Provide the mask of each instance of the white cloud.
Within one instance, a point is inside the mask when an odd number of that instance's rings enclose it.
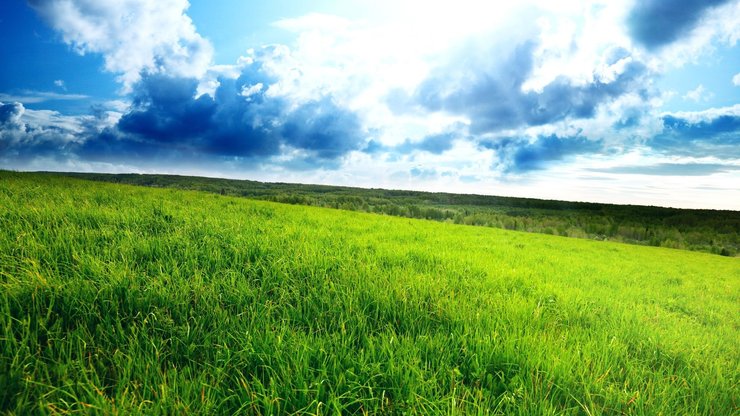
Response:
[[[131,106],[131,102],[123,100],[111,100],[103,103],[102,107],[107,110],[114,111],[119,113],[123,113],[127,111]]]
[[[52,92],[23,90],[16,94],[0,93],[0,102],[19,102],[25,104],[32,104],[50,101],[58,101],[81,100],[89,98],[89,96],[80,94],[63,94]]]
[[[732,79],[732,82],[734,86],[740,86],[740,73],[738,73],[734,75]]]
[[[468,121],[457,116],[443,114],[411,113],[402,114],[387,107],[388,95],[393,91],[403,91],[410,94],[426,78],[434,67],[449,60],[449,56],[459,49],[477,53],[477,49],[495,43],[509,48],[512,39],[526,40],[532,32],[531,26],[522,28],[512,23],[517,19],[507,19],[507,13],[533,13],[525,7],[507,3],[503,8],[481,1],[465,0],[459,5],[410,1],[398,3],[385,1],[368,8],[370,18],[355,20],[315,13],[276,22],[275,26],[298,34],[295,43],[290,46],[274,46],[266,50],[253,51],[242,61],[247,62],[260,60],[265,70],[279,80],[268,88],[268,94],[290,97],[296,103],[330,95],[337,104],[356,112],[362,119],[365,127],[377,132],[376,139],[387,145],[399,144],[407,138],[418,139],[431,132],[445,130],[446,126]],[[373,19],[371,9],[394,10],[381,19]],[[496,34],[506,35],[507,42],[496,41]],[[471,46],[471,40],[477,37],[484,39]],[[424,10],[423,19],[419,13],[420,8]],[[246,91],[252,86],[245,84]]]
[[[270,69],[279,81],[268,90],[273,94],[289,96],[299,101],[330,95],[341,105],[357,112],[363,120],[365,127],[376,131],[381,142],[388,145],[398,144],[407,138],[416,139],[435,131],[441,131],[457,123],[471,123],[465,116],[407,108],[403,113],[388,107],[388,95],[400,91],[410,95],[435,70],[452,64],[481,74],[527,41],[537,42],[531,74],[522,89],[539,91],[559,77],[566,77],[572,85],[586,85],[595,81],[611,83],[631,64],[644,60],[643,52],[634,48],[624,28],[623,20],[631,4],[598,0],[593,2],[570,1],[554,3],[542,1],[494,3],[478,0],[466,0],[452,4],[410,0],[404,1],[378,0],[372,2],[359,1],[357,8],[367,7],[367,18],[351,20],[343,17],[314,14],[278,21],[274,26],[297,33],[297,42],[268,58]],[[468,72],[462,71],[457,78],[445,72],[446,88],[453,89],[470,81]],[[386,10],[385,15],[377,19],[378,10]]]
[[[219,82],[219,78],[232,79],[238,78],[243,67],[244,62],[239,62],[234,65],[213,65],[209,67],[205,74],[200,80],[197,90],[197,96],[200,96],[204,94],[214,95],[216,90],[220,84]]]
[[[535,66],[528,82],[523,86],[525,90],[541,91],[546,85],[560,76],[565,76],[579,86],[592,82],[596,76],[604,82],[610,82],[628,62],[636,59],[630,56],[637,54],[631,46],[629,38],[624,30],[622,21],[628,10],[627,4],[619,2],[603,2],[597,1],[561,9],[554,7],[536,20],[540,30],[538,38],[539,45],[535,55]],[[612,56],[618,51],[624,51],[624,56],[615,60]]]
[[[212,62],[213,49],[210,43],[198,34],[191,20],[185,13],[189,5],[188,0],[30,0],[31,5],[61,34],[65,42],[73,46],[80,53],[101,53],[105,57],[105,70],[120,74],[119,79],[127,92],[139,78],[141,71],[160,72],[177,76],[202,77]]]
[[[700,111],[689,111],[669,112],[663,113],[659,116],[671,116],[683,119],[693,124],[709,121],[713,120],[721,116],[731,116],[740,117],[740,104],[734,104],[736,105],[726,107],[712,108]]]
[[[249,99],[250,96],[260,93],[264,87],[262,83],[257,83],[257,84],[246,86],[246,85],[242,87],[241,96],[242,96]]]
[[[21,119],[26,125],[36,129],[54,129],[72,137],[74,135],[83,131],[85,121],[93,119],[93,116],[66,116],[56,111],[48,110],[37,110],[25,109]],[[84,137],[76,140],[84,140]]]
[[[84,130],[84,120],[91,117],[63,116],[57,112],[46,110],[33,110],[25,109],[22,103],[3,104],[3,108],[10,106],[10,118],[0,125],[0,144],[3,148],[3,152],[0,152],[0,166],[12,166],[16,163],[24,163],[30,156],[31,160],[46,149],[63,149],[67,144],[85,140],[78,134]]]
[[[696,88],[687,92],[683,97],[684,100],[690,100],[695,102],[708,101],[713,95],[711,92],[707,91],[703,85],[699,84]]]
[[[54,85],[64,90],[66,90],[66,86],[64,80],[56,80],[52,83],[54,83]]]
[[[20,103],[4,104],[5,121],[0,123],[0,146],[3,150],[0,154],[0,167],[25,170],[48,170],[58,165],[57,170],[65,170],[61,166],[77,166],[80,161],[72,149],[82,144],[93,134],[100,133],[104,128],[112,126],[119,120],[120,114],[113,111],[102,112],[96,115],[68,116],[52,110],[37,110],[27,109]]]
[[[735,0],[716,8],[709,10],[707,14],[691,32],[652,57],[651,64],[662,72],[671,67],[679,67],[689,63],[697,63],[704,57],[713,53],[717,43],[732,47],[736,45],[740,37],[740,1]]]

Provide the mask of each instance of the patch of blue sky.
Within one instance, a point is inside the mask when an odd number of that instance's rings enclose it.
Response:
[[[670,69],[656,80],[656,85],[660,90],[672,93],[664,103],[662,110],[667,112],[686,111],[699,111],[709,108],[715,108],[732,106],[740,102],[740,87],[733,84],[733,76],[740,72],[740,45],[730,46],[719,44],[711,54],[677,68]]]
[[[115,80],[115,74],[103,71],[103,57],[99,54],[80,55],[63,42],[59,35],[46,25],[31,8],[21,1],[1,1],[0,6],[0,42],[3,46],[0,51],[0,95],[7,101],[21,101],[26,108],[53,110],[73,115],[89,113],[91,105],[105,101],[118,98],[117,92],[120,86]]]
[[[268,44],[281,44],[290,45],[295,39],[295,34],[275,26],[274,23],[284,19],[296,18],[312,13],[328,14],[349,18],[362,18],[368,15],[362,11],[367,9],[358,6],[357,2],[340,2],[329,0],[320,0],[308,2],[297,2],[293,0],[275,0],[260,2],[237,0],[223,0],[216,3],[206,0],[192,0],[188,13],[199,32],[217,46],[214,56],[216,64],[232,64],[250,48],[256,48]],[[229,10],[228,14],[223,12]]]

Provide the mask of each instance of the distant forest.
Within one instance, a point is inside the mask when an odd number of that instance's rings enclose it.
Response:
[[[727,256],[737,256],[739,251],[740,211],[679,209],[658,207],[557,201],[522,198],[345,187],[278,183],[264,183],[255,181],[168,175],[65,173],[64,175],[91,180],[146,186],[195,190],[283,203],[325,207],[455,223],[582,238],[701,251]]]

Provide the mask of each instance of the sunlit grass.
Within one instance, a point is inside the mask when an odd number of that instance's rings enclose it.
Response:
[[[248,200],[194,192],[141,188],[38,175],[1,172],[0,181],[0,410],[14,414],[70,412],[135,414],[180,413],[220,414],[350,413],[475,414],[737,414],[740,376],[740,259],[658,248],[631,246]]]

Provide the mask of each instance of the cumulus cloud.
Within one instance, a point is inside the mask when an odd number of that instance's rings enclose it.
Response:
[[[23,147],[23,143],[26,136],[25,124],[21,120],[25,110],[24,105],[18,102],[4,103],[0,102],[0,159],[7,164],[9,156],[13,153],[16,148]]]
[[[197,85],[197,80],[189,78],[175,78],[160,74],[145,75],[139,83],[135,86],[132,107],[121,119],[118,124],[119,129],[123,132],[141,136],[148,139],[161,142],[170,142],[185,141],[190,138],[203,134],[209,126],[205,123],[212,116],[214,109],[213,100],[208,96],[195,97]]]
[[[727,3],[730,0],[684,0],[680,2],[668,0],[645,0],[636,2],[634,7],[630,13],[627,22],[630,33],[635,40],[650,50],[656,49],[671,43],[690,32],[699,22],[708,9]]]
[[[486,67],[463,61],[456,62],[438,71],[423,82],[416,91],[414,100],[427,110],[447,112],[466,116],[470,122],[471,133],[480,134],[525,126],[538,126],[563,120],[567,118],[589,118],[594,115],[599,105],[610,101],[626,93],[638,91],[647,97],[648,93],[642,81],[648,69],[640,62],[629,56],[617,55],[608,63],[615,69],[594,75],[593,82],[579,85],[564,77],[558,77],[540,90],[524,91],[523,86],[533,68],[533,53],[537,44],[529,40],[521,44]]]
[[[280,130],[280,134],[286,144],[292,147],[309,151],[321,159],[335,159],[352,150],[358,149],[364,142],[364,137],[358,117],[353,113],[337,106],[330,98],[325,98],[319,101],[310,101],[289,112]]]
[[[24,106],[20,103],[16,102],[6,103],[0,103],[0,124],[3,128],[16,129],[20,128],[21,124],[20,122],[20,118],[23,114],[25,110]]]
[[[55,111],[43,110],[30,110],[25,108],[22,103],[0,103],[0,163],[7,166],[11,166],[24,163],[42,157],[46,157],[61,160],[71,157],[74,148],[85,136],[85,132],[89,127],[93,117],[89,116],[64,116]]]
[[[505,130],[548,125],[568,120],[593,118],[599,107],[628,94],[646,97],[649,93],[639,86],[648,69],[626,48],[578,43],[576,50],[602,50],[602,56],[590,63],[578,56],[564,58],[579,65],[559,65],[560,71],[541,73],[551,63],[553,45],[544,43],[548,33],[533,17],[554,12],[544,3],[535,8],[512,7],[510,11],[531,24],[502,24],[493,29],[481,19],[476,28],[460,27],[466,35],[444,45],[462,52],[434,51],[440,42],[423,43],[432,60],[407,52],[418,43],[397,32],[401,26],[361,26],[340,17],[314,14],[278,22],[275,26],[298,33],[295,49],[277,46],[252,51],[235,65],[208,66],[211,47],[202,39],[185,13],[187,1],[170,0],[157,6],[141,0],[126,0],[126,4],[83,0],[33,0],[32,5],[60,31],[65,40],[83,52],[102,52],[109,70],[122,73],[122,80],[131,93],[132,104],[115,125],[88,139],[78,152],[86,158],[161,157],[165,154],[193,157],[205,155],[295,162],[292,166],[329,165],[350,152],[441,155],[451,151],[453,145]],[[547,137],[571,137],[573,133],[556,132],[551,128],[549,133],[527,133],[543,139],[511,141],[501,153],[523,170],[544,165],[534,159],[550,160],[574,150],[568,147],[580,140],[562,142]],[[482,39],[496,39],[505,31],[508,42],[469,42],[466,36],[474,34]],[[441,36],[435,24],[421,31],[437,41]],[[587,31],[613,11],[591,16]],[[392,144],[378,140],[393,135],[412,138]],[[383,101],[393,87],[399,92],[400,102]],[[196,49],[198,59],[192,59],[188,52],[191,45],[206,45]],[[438,17],[445,20],[453,8],[445,7]],[[563,69],[575,66],[581,68],[577,75]],[[562,39],[565,44],[573,42],[574,32]],[[538,82],[527,84],[536,72]],[[402,107],[404,115],[392,110]],[[463,14],[470,18],[472,8]],[[581,13],[579,7],[568,12]]]
[[[237,158],[253,164],[271,158],[273,162],[295,169],[314,167],[336,167],[336,160],[349,152],[365,146],[366,134],[357,116],[352,112],[337,105],[330,96],[299,102],[271,92],[277,80],[265,71],[262,60],[246,61],[237,79],[221,78],[214,94],[198,94],[198,80],[194,78],[181,78],[158,73],[144,73],[141,79],[133,88],[131,105],[124,114],[100,111],[104,114],[115,113],[106,123],[98,122],[95,127],[79,131],[79,142],[67,149],[75,156],[88,161],[117,162],[128,160],[150,161],[178,160],[182,163],[203,160],[233,160]]]
[[[100,53],[105,57],[105,70],[120,74],[119,79],[127,91],[138,81],[141,72],[162,73],[178,77],[201,77],[211,64],[213,52],[211,44],[198,33],[191,20],[185,13],[189,5],[188,0],[29,0],[30,5],[55,29],[60,32],[64,41],[72,46],[80,53]]]
[[[732,79],[732,82],[734,86],[740,86],[740,73],[736,74],[735,74]]]
[[[663,130],[648,140],[646,144],[656,151],[668,154],[692,156],[711,156],[722,159],[735,159],[740,158],[740,104],[732,107],[708,110],[700,112],[685,112],[662,115]]]

